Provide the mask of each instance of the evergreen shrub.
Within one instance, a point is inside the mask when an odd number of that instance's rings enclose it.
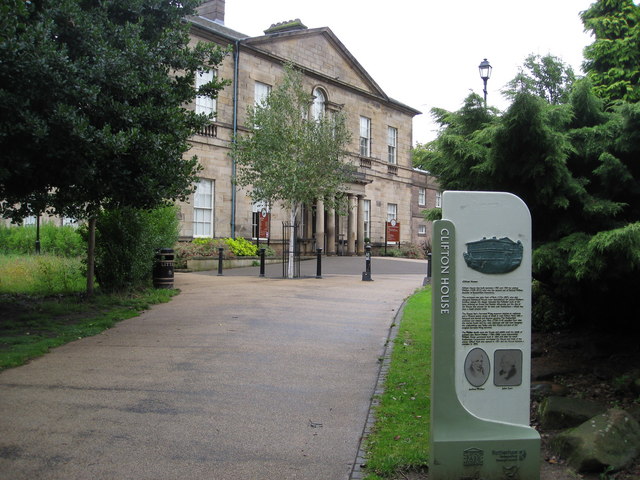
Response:
[[[156,250],[162,248],[170,248],[175,245],[179,234],[179,226],[176,207],[170,206],[148,211],[131,208],[124,208],[104,211],[97,217],[96,228],[95,268],[97,280],[104,291],[121,291],[150,286]]]

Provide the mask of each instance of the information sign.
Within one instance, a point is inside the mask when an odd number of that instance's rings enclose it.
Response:
[[[393,219],[390,221],[386,222],[386,239],[387,243],[400,243],[400,223]]]
[[[434,480],[456,478],[481,478],[485,480],[511,478],[523,480],[539,478],[539,434],[529,426],[531,297],[531,216],[524,202],[512,194],[497,192],[444,192],[442,205],[443,219],[434,223],[433,244],[433,324],[431,454],[430,478]]]

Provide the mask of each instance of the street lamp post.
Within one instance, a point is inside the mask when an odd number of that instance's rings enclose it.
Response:
[[[484,103],[486,109],[487,103],[487,82],[491,75],[492,71],[492,67],[486,58],[479,64],[479,70],[480,76],[484,83]]]

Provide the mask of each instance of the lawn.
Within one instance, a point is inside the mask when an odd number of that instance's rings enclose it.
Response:
[[[148,289],[116,294],[99,294],[89,297],[84,294],[85,283],[81,261],[77,259],[43,255],[0,255],[0,370],[21,365],[31,359],[45,354],[52,348],[77,339],[97,334],[111,327],[119,321],[136,316],[151,305],[167,301],[179,291],[168,289]]]
[[[409,298],[404,308],[398,332],[394,340],[390,366],[384,384],[384,391],[375,410],[375,426],[366,441],[366,480],[375,480],[394,477],[399,472],[426,469],[428,462],[430,399],[431,331],[431,288],[427,287],[420,290]]]

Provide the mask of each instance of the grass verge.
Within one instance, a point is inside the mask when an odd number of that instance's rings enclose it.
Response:
[[[82,292],[86,287],[86,281],[85,268],[80,257],[69,258],[52,255],[34,255],[0,254],[0,294],[13,294],[18,293],[32,295],[68,294]]]
[[[168,302],[179,291],[167,289],[149,289],[127,294],[96,295],[92,297],[87,297],[81,294],[40,297],[20,294],[8,294],[0,295],[0,370],[21,365],[31,359],[47,353],[50,349],[80,338],[95,335],[111,327],[119,321],[136,316],[142,311],[147,309],[153,304]]]
[[[428,449],[430,405],[431,325],[431,287],[425,287],[410,297],[405,305],[397,336],[395,337],[389,370],[384,385],[384,391],[374,412],[376,421],[372,432],[367,438],[365,446],[367,454],[366,465],[366,480],[375,480],[392,477],[400,472],[425,469],[428,463]]]

